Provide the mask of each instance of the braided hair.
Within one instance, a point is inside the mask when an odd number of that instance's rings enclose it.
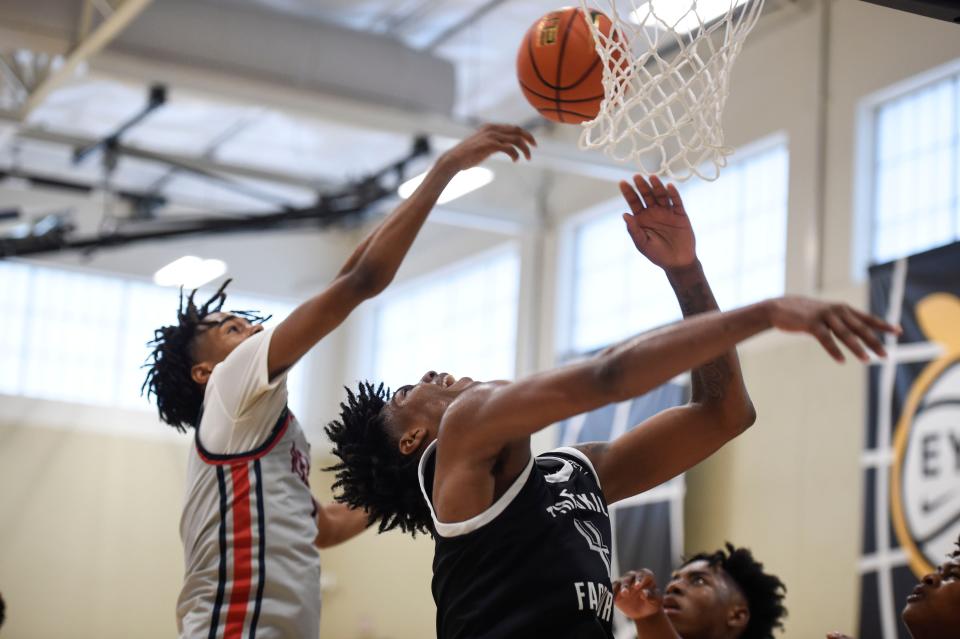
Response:
[[[193,301],[199,289],[192,290],[186,298],[181,286],[176,324],[161,327],[155,331],[154,338],[146,344],[152,349],[144,366],[148,370],[140,392],[154,396],[161,421],[185,433],[188,426],[196,427],[203,400],[203,388],[193,380],[191,371],[195,362],[193,350],[194,341],[201,329],[216,326],[218,322],[205,319],[209,314],[220,312],[226,299],[225,289],[232,280],[228,278],[211,297],[200,306]],[[269,319],[251,311],[231,311],[232,315],[240,316],[252,322],[261,323]]]
[[[331,421],[324,430],[334,445],[333,454],[339,458],[340,462],[323,470],[336,472],[333,490],[342,489],[335,499],[352,507],[366,509],[370,523],[379,521],[379,532],[385,532],[396,528],[415,537],[418,532],[431,534],[431,519],[429,510],[420,491],[417,470],[421,454],[403,455],[387,432],[383,409],[390,398],[390,392],[382,383],[376,387],[368,382],[361,382],[356,393],[347,387],[347,400],[341,404],[340,420]]]

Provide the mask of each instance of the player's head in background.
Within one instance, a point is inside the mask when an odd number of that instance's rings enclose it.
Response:
[[[155,397],[160,419],[183,433],[188,426],[196,426],[203,400],[204,388],[214,367],[223,360],[242,342],[262,329],[262,321],[268,320],[251,311],[221,311],[226,298],[225,289],[231,280],[227,279],[207,301],[198,305],[195,301],[196,289],[185,298],[181,289],[176,324],[161,327],[155,331],[154,339],[147,344],[153,349],[146,364],[148,371],[142,389]]]
[[[369,513],[371,521],[379,521],[380,533],[399,527],[404,533],[429,532],[431,520],[429,510],[420,489],[417,473],[418,464],[427,447],[437,438],[441,420],[446,410],[455,399],[475,382],[467,377],[456,379],[450,374],[427,371],[417,384],[400,387],[392,394],[381,384],[377,386],[363,381],[356,393],[347,388],[347,399],[341,406],[340,418],[331,422],[325,429],[334,445],[333,452],[341,461],[329,469],[337,472],[334,490],[341,490],[338,500],[356,508],[363,508]]]
[[[750,550],[736,547],[728,543],[725,548],[712,553],[702,553],[689,558],[673,575],[665,590],[663,607],[674,628],[683,639],[771,639],[775,629],[782,628],[782,620],[788,613],[783,603],[786,587],[778,577],[764,572],[762,563],[755,560]]]
[[[923,577],[921,582],[907,599],[907,603],[902,613],[902,618],[913,639],[945,639],[957,637],[960,632],[960,539],[957,540],[957,548],[947,560],[934,572]]]

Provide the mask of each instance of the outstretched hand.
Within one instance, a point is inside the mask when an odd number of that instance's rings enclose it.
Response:
[[[662,595],[657,587],[655,576],[649,569],[642,569],[638,571],[630,571],[619,579],[613,582],[613,590],[615,606],[626,616],[635,621],[649,617],[661,611],[663,603]]]
[[[493,154],[501,152],[507,155],[515,162],[519,160],[521,153],[528,161],[531,157],[531,146],[536,146],[536,141],[532,134],[520,127],[510,125],[494,124],[486,124],[445,153],[444,158],[452,163],[459,170],[465,170],[481,163]]]
[[[879,318],[851,307],[847,304],[823,302],[807,298],[788,296],[770,301],[770,321],[774,327],[787,332],[804,332],[814,336],[836,361],[843,362],[845,358],[836,341],[838,338],[859,360],[869,362],[868,349],[881,357],[887,355],[882,343],[877,336],[877,332],[899,335],[902,330]]]
[[[664,269],[682,268],[693,263],[696,258],[694,234],[678,191],[673,184],[664,185],[657,176],[651,176],[648,182],[641,174],[633,176],[633,185],[625,181],[620,181],[620,190],[632,212],[623,214],[627,229],[637,249],[654,264]]]

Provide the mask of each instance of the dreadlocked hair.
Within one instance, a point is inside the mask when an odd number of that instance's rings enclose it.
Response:
[[[201,327],[215,326],[217,322],[205,321],[205,317],[221,310],[226,299],[225,290],[232,280],[228,278],[206,302],[198,306],[194,300],[198,289],[192,290],[186,298],[181,286],[178,308],[177,324],[161,327],[155,331],[154,338],[146,344],[152,348],[144,367],[148,369],[140,394],[146,393],[148,398],[154,395],[161,420],[181,432],[185,432],[188,426],[195,427],[203,401],[203,389],[193,380],[191,372],[194,362],[192,351],[193,341]],[[231,311],[231,314],[243,317],[249,321],[259,323],[270,319],[251,311]]]
[[[951,558],[960,560],[960,538],[959,536],[956,542],[956,549],[950,554]]]
[[[774,630],[783,628],[783,619],[789,614],[783,603],[787,587],[777,576],[763,572],[763,564],[755,560],[748,548],[736,548],[727,541],[725,548],[709,554],[701,553],[686,560],[684,565],[700,560],[705,561],[712,567],[720,567],[739,587],[747,599],[750,616],[749,621],[740,639],[773,639]]]
[[[324,430],[334,445],[333,452],[341,461],[323,470],[336,472],[333,490],[341,489],[334,499],[351,507],[366,509],[371,524],[378,521],[380,534],[396,528],[415,537],[417,533],[431,534],[431,520],[429,510],[420,491],[417,471],[420,455],[403,455],[387,433],[382,410],[390,398],[390,392],[382,383],[376,387],[368,381],[360,382],[357,393],[346,387],[347,400],[340,404],[340,418],[329,423]]]

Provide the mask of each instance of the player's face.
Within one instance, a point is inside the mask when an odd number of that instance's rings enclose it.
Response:
[[[736,608],[745,608],[742,596],[733,588],[721,569],[712,567],[707,561],[699,560],[688,564],[673,573],[671,580],[667,585],[663,602],[664,610],[678,634],[684,639],[702,639],[721,636],[736,636],[736,628],[731,626],[731,616],[736,612]]]
[[[420,450],[436,438],[442,416],[448,406],[466,389],[475,383],[470,377],[455,378],[452,374],[429,371],[423,375],[418,383],[399,387],[394,393],[387,407],[388,417],[391,422],[397,425],[400,432],[401,453],[408,454],[413,451]],[[405,438],[412,435],[415,439],[415,446],[405,445]]]
[[[224,360],[238,345],[251,336],[263,330],[263,326],[259,324],[251,324],[247,319],[223,312],[217,312],[204,317],[205,328],[198,333],[195,352],[198,361],[206,362],[212,367]]]
[[[940,566],[936,572],[925,576],[907,599],[907,604],[902,613],[903,621],[915,639],[935,639],[953,637],[960,626],[960,559],[955,558]]]

